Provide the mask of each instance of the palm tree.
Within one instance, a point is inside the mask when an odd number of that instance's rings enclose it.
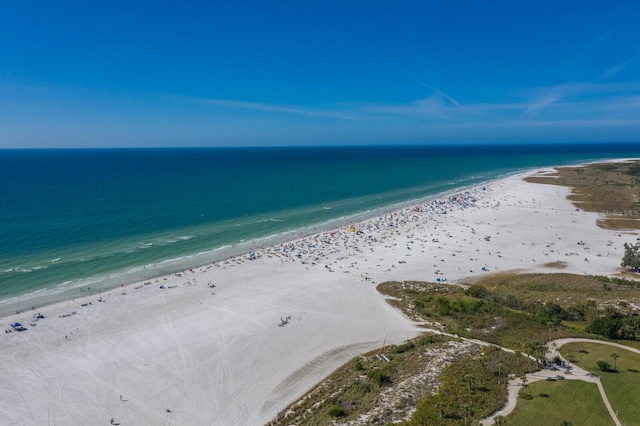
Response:
[[[527,382],[528,380],[525,374],[521,378],[523,386],[525,396],[526,395],[528,395],[527,392]]]
[[[619,356],[620,355],[615,352],[610,355],[614,360],[614,371],[617,371],[617,359]]]

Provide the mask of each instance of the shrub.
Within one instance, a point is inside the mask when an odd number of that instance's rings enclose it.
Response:
[[[596,363],[600,371],[607,372],[611,370],[611,366],[608,362],[600,360]]]
[[[409,343],[402,344],[396,347],[393,351],[394,353],[398,354],[406,352],[411,350],[415,348],[415,344],[412,342],[407,342]]]
[[[421,346],[425,346],[433,343],[434,341],[434,340],[433,336],[429,335],[430,336],[426,336],[419,340],[418,342]]]
[[[615,317],[599,317],[594,320],[588,327],[586,327],[585,331],[603,336],[610,339],[616,339],[620,337],[620,331],[622,324],[622,319]]]
[[[329,410],[329,414],[333,417],[340,418],[345,417],[349,414],[348,413],[344,408],[338,406],[334,406]]]
[[[387,375],[380,369],[375,369],[370,371],[369,371],[367,375],[372,381],[380,386],[384,386],[390,384],[391,382],[391,378]]]
[[[640,175],[640,163],[636,162],[631,165],[626,172],[626,174],[633,176],[637,176]]]
[[[464,293],[469,296],[480,299],[484,298],[489,292],[486,288],[478,285],[473,285],[467,289]]]

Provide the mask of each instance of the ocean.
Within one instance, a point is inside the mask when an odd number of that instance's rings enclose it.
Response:
[[[527,169],[545,166],[572,164],[600,159],[640,157],[638,144],[573,144],[569,145],[535,145],[376,147],[109,149],[0,150],[0,310],[2,314],[73,297],[89,286],[93,292],[202,265],[272,244],[371,217],[383,211]]]

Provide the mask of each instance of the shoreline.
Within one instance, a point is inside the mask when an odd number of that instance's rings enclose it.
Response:
[[[36,310],[86,295],[71,294],[79,290],[89,288],[88,294],[92,295],[149,280],[160,278],[187,270],[205,267],[212,264],[248,255],[253,251],[264,250],[277,245],[288,243],[336,229],[340,229],[376,218],[378,216],[413,207],[420,204],[427,203],[513,176],[530,172],[537,168],[529,168],[498,175],[490,179],[466,185],[458,186],[444,191],[418,198],[399,202],[331,219],[302,228],[297,228],[235,244],[229,244],[211,249],[174,258],[169,258],[153,263],[128,267],[123,271],[115,271],[116,277],[109,277],[113,274],[97,275],[87,279],[68,281],[33,291],[29,293],[16,295],[0,300],[0,319],[18,311]],[[63,289],[52,293],[53,289],[59,288],[65,285]],[[127,270],[133,270],[136,272],[123,273]],[[143,271],[145,275],[137,275]]]
[[[353,357],[386,344],[397,344],[419,334],[421,329],[388,304],[375,288],[379,282],[411,280],[457,282],[481,274],[515,270],[557,272],[544,265],[559,260],[567,265],[563,272],[615,275],[623,253],[622,244],[636,238],[637,232],[603,230],[595,225],[598,214],[577,210],[566,197],[570,188],[524,182],[523,177],[554,168],[540,167],[467,189],[468,194],[454,195],[390,212],[376,218],[302,238],[255,253],[254,261],[241,256],[157,279],[140,282],[103,292],[100,296],[88,295],[38,309],[45,317],[30,325],[32,311],[2,317],[6,324],[21,321],[29,330],[2,334],[1,368],[7,380],[1,384],[0,424],[91,423],[102,417],[133,424],[156,424],[170,420],[177,423],[238,424],[264,423],[336,368]]]
[[[616,159],[604,159],[553,166],[533,167],[504,173],[487,180],[455,187],[448,190],[418,198],[394,203],[373,209],[359,212],[303,227],[287,230],[280,233],[231,244],[178,257],[164,259],[153,263],[136,265],[120,270],[93,276],[82,280],[73,280],[51,285],[28,293],[15,295],[0,300],[0,317],[4,317],[18,311],[36,310],[79,297],[75,291],[89,288],[89,294],[98,294],[115,289],[122,285],[126,286],[174,274],[188,269],[205,267],[211,264],[250,254],[252,251],[263,250],[269,247],[294,241],[334,229],[342,228],[416,205],[426,203],[480,186],[521,174],[533,173],[537,168],[578,167],[590,164],[599,163],[629,161],[638,158],[618,158]]]

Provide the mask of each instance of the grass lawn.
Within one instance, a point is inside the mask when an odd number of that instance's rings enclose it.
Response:
[[[517,406],[513,413],[506,418],[506,425],[556,425],[565,420],[569,421],[574,425],[610,425],[614,424],[601,398],[596,385],[592,383],[570,380],[549,382],[545,381],[534,382],[528,386],[528,393],[534,396],[533,400],[518,399]],[[540,394],[549,395],[546,397],[540,396]]]
[[[597,343],[570,343],[561,347],[560,351],[565,358],[574,360],[578,366],[599,376],[608,398],[614,410],[618,412],[618,418],[623,425],[640,425],[640,355],[619,348]],[[608,362],[612,368],[617,365],[618,372],[606,372],[600,371],[596,363],[600,360]],[[611,355],[615,351],[619,356],[615,362]]]

